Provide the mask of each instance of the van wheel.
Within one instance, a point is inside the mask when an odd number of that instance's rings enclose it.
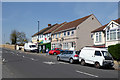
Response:
[[[100,66],[99,62],[96,62],[95,64],[95,68],[98,68],[99,70]]]
[[[25,48],[24,51],[25,52],[26,52]]]
[[[83,67],[85,64],[85,60],[81,60],[81,63],[80,63]]]
[[[74,62],[72,58],[68,60],[70,61],[69,62],[72,64]]]

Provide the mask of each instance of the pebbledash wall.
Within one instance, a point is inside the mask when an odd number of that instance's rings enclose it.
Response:
[[[101,24],[93,14],[91,16],[86,19],[76,27],[75,28],[71,28],[63,30],[53,34],[52,37],[51,48],[55,48],[56,46],[54,45],[58,44],[59,46],[58,48],[67,49],[71,49],[72,47],[76,50],[81,50],[82,47],[87,46],[93,46],[93,41],[91,37],[91,31],[103,25],[101,25]],[[67,31],[68,32],[72,33],[70,32],[74,31],[74,33],[72,36],[71,33],[68,37],[68,35],[64,36],[64,32],[66,32],[67,35]],[[60,35],[58,34],[61,33],[61,36],[59,37],[55,37]],[[62,45],[60,48],[60,43]],[[62,39],[63,37],[63,41]]]
[[[93,45],[93,41],[91,37],[91,31],[101,26],[101,24],[93,14],[92,16],[91,16],[82,23],[79,25],[78,26],[76,30],[76,35],[78,38],[76,41],[76,50],[80,50],[82,47],[87,46],[92,46]]]

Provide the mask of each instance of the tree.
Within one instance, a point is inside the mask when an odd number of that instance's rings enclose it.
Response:
[[[17,44],[22,45],[26,42],[28,42],[28,38],[27,40],[26,35],[24,32],[19,32],[15,30],[13,30],[10,36],[10,37],[12,44],[16,44],[15,45]]]
[[[16,44],[17,42],[17,31],[15,30],[14,29],[10,35],[11,44]]]
[[[21,45],[22,45],[27,42],[28,42],[28,38],[27,40],[26,35],[24,32],[18,32],[17,35],[18,39],[17,37],[17,43]]]

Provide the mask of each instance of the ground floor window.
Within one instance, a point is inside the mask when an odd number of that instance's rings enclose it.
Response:
[[[63,49],[68,49],[68,43],[63,43]]]
[[[55,48],[55,44],[52,44],[52,49]]]

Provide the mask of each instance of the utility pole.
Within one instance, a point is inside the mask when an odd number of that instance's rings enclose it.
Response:
[[[37,41],[38,45],[38,54],[39,52],[39,20],[38,23],[38,37]]]

